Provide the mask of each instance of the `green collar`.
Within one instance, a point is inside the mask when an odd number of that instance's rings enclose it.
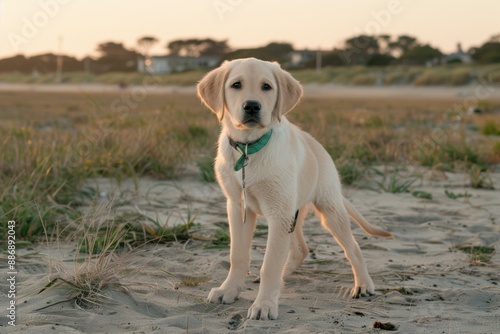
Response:
[[[248,160],[248,155],[253,154],[261,150],[269,141],[271,137],[272,133],[272,129],[269,131],[256,141],[249,143],[243,143],[234,141],[232,138],[228,137],[230,145],[235,149],[243,155],[237,160],[233,170],[237,171],[243,168],[247,164]]]

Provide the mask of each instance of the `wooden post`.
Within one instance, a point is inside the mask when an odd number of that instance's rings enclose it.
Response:
[[[56,83],[61,83],[62,81],[63,60],[62,55],[62,45],[63,37],[61,36],[59,36],[58,41],[58,52],[56,64],[57,65],[56,72]]]
[[[322,57],[320,48],[318,48],[316,55],[316,69],[317,73],[320,73],[321,71],[322,61]]]

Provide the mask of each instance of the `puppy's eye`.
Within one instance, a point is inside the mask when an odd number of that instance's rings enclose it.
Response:
[[[262,90],[267,91],[271,90],[273,88],[268,84],[264,83],[262,86]]]
[[[237,81],[238,82],[234,82],[231,86],[231,88],[238,89],[242,88],[241,87],[241,82]]]

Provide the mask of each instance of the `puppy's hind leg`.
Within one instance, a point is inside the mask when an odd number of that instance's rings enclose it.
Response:
[[[283,277],[287,277],[291,275],[302,263],[307,256],[309,251],[303,233],[303,224],[309,210],[309,205],[305,205],[300,208],[296,223],[295,228],[291,234],[291,238],[290,253],[289,253],[283,274]]]
[[[351,231],[349,215],[342,203],[342,196],[337,203],[327,203],[315,204],[320,215],[322,226],[330,232],[336,241],[343,249],[345,254],[351,265],[353,271],[355,282],[351,295],[355,298],[374,294],[374,284],[367,270],[366,264],[358,244],[354,238]]]

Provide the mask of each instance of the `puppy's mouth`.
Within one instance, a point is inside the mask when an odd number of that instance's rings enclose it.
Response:
[[[242,122],[241,123],[242,127],[248,128],[263,127],[262,123],[261,125],[261,120],[259,116],[257,115],[253,116],[245,116]]]

